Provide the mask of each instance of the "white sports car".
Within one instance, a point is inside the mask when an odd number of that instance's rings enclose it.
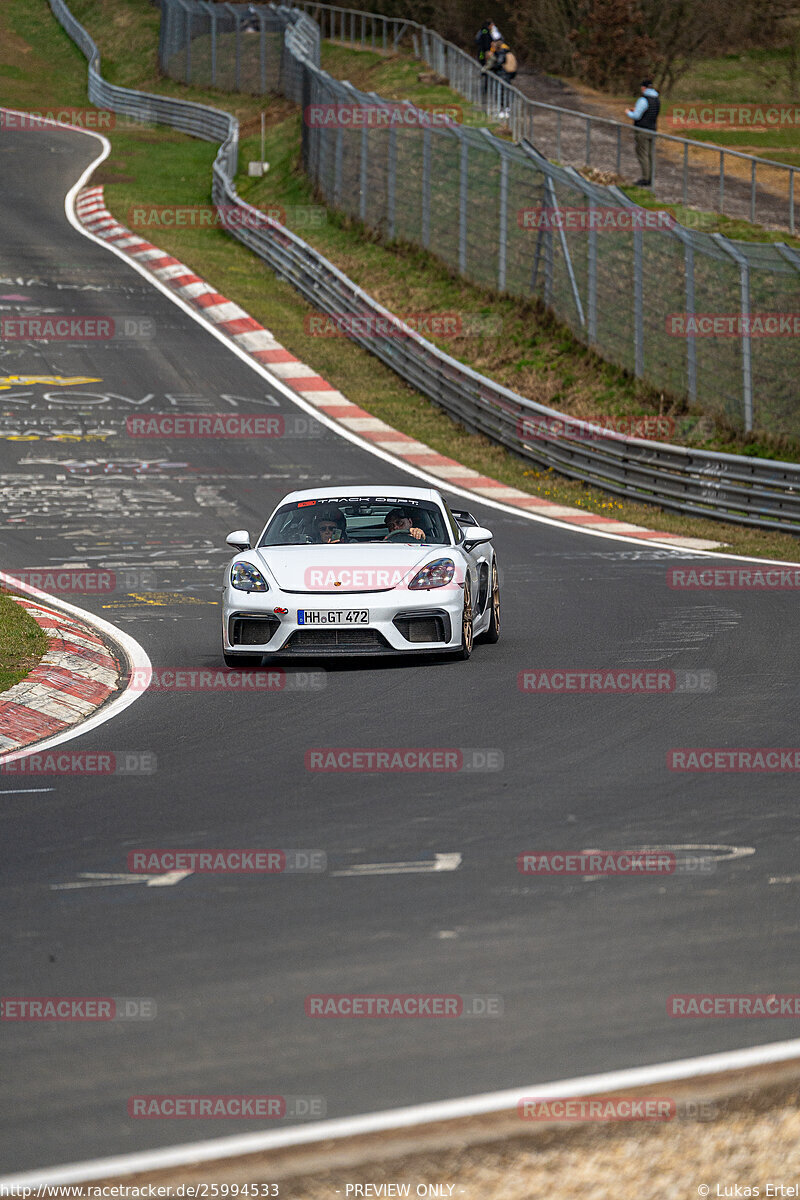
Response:
[[[443,652],[469,658],[476,635],[495,643],[499,636],[500,608],[498,573],[491,533],[463,510],[452,510],[436,489],[394,485],[388,489],[372,486],[331,487],[292,492],[279,503],[254,546],[247,531],[237,530],[226,539],[239,552],[225,570],[222,611],[224,660],[228,666],[257,666],[265,655],[310,655],[397,654]]]

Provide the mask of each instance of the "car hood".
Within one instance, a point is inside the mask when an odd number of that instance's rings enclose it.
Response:
[[[409,579],[425,562],[448,553],[448,547],[399,543],[360,543],[339,545],[306,545],[286,547],[264,547],[254,552],[254,556],[263,562],[281,589],[287,592],[341,594],[349,592],[386,591]]]

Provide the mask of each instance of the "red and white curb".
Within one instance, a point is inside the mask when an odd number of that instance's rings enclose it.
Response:
[[[692,550],[707,550],[719,547],[721,542],[653,531],[626,522],[553,503],[502,483],[469,468],[398,431],[350,401],[310,367],[296,358],[254,319],[179,261],[118,222],[105,207],[102,186],[92,186],[81,190],[74,206],[79,220],[89,232],[121,251],[196,309],[239,348],[260,363],[305,400],[353,434],[401,461],[439,479],[445,485],[470,491],[476,495],[562,523],[638,540],[645,539]]]
[[[98,634],[83,622],[54,608],[25,596],[11,595],[43,629],[48,638],[48,650],[26,678],[0,695],[0,753],[5,754],[58,734],[85,720],[118,691],[122,668]]]

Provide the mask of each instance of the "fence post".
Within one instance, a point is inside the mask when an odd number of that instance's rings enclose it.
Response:
[[[689,235],[685,241],[684,248],[686,312],[694,315],[695,310],[694,248]],[[696,339],[692,337],[687,337],[687,390],[690,403],[695,404],[697,400],[697,354]]]
[[[366,222],[368,177],[368,163],[369,149],[368,130],[366,125],[362,128],[361,135],[360,174],[359,217],[362,222]]]
[[[335,141],[334,164],[333,205],[336,208],[341,207],[342,191],[342,171],[343,149],[343,131],[340,126],[336,131]]]
[[[636,378],[642,378],[644,369],[644,328],[643,311],[644,297],[643,274],[643,232],[641,228],[635,228],[633,232],[634,258],[633,268],[634,272],[634,366]]]
[[[185,81],[188,85],[191,81],[191,47],[192,15],[191,10],[187,5],[184,9],[186,19],[185,22]]]
[[[260,54],[260,87],[262,96],[267,91],[266,70],[266,30],[264,20],[263,12],[258,9],[259,21],[259,34],[260,44],[259,48]]]
[[[459,269],[462,274],[466,274],[467,260],[467,229],[468,207],[468,141],[462,137],[461,142],[460,169],[459,204]]]
[[[508,160],[505,154],[501,153],[500,172],[499,225],[498,260],[498,292],[504,292],[506,284],[507,234],[508,180]]]
[[[739,269],[740,293],[740,307],[743,331],[741,336],[742,348],[742,385],[744,428],[747,433],[753,430],[752,352],[751,337],[749,328],[750,308],[750,292],[749,263],[747,259],[736,246],[721,234],[715,232],[711,237],[737,262]]]
[[[397,128],[393,126],[388,130],[387,165],[387,239],[393,240],[395,232],[395,213],[396,179],[397,137]]]
[[[597,338],[597,230],[595,226],[593,215],[595,209],[594,196],[591,192],[588,196],[589,206],[589,217],[590,225],[588,239],[587,283],[588,291],[587,303],[588,313],[588,338],[590,346],[596,344]]]
[[[422,211],[421,215],[422,227],[422,244],[425,249],[430,249],[430,206],[431,184],[431,129],[426,126],[423,131],[422,193]]]

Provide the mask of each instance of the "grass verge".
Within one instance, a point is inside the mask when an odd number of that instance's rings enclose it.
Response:
[[[25,609],[12,598],[11,594],[4,590],[0,590],[0,692],[5,691],[25,678],[46,652],[48,644],[47,637],[41,628]]]
[[[219,229],[149,229],[146,235],[208,279],[353,400],[397,428],[484,474],[553,501],[664,531],[725,542],[737,553],[795,560],[799,552],[796,539],[788,535],[663,512],[653,506],[614,499],[599,490],[534,467],[482,437],[471,435],[368,354],[345,339],[318,337],[309,331],[310,306],[250,253]],[[440,342],[448,352],[533,398],[581,416],[670,414],[666,399],[593,355],[535,306],[478,289],[455,276],[425,253],[406,246],[385,247],[351,224],[328,213],[325,225],[304,236],[394,311],[453,312],[501,315],[503,335]],[[134,204],[208,204],[214,146],[167,130],[137,128],[112,131],[113,154],[94,179],[105,184],[108,206],[124,222]],[[100,46],[106,75],[115,81],[212,103],[234,112],[243,124],[242,164],[260,155],[257,127],[263,100],[201,91],[157,79],[154,10],[145,0],[73,0],[74,10]],[[6,76],[6,103],[39,109],[45,104],[85,103],[86,62],[50,16],[44,0],[37,0],[35,23],[29,20],[30,0],[5,0],[0,21],[12,37],[0,43],[0,74],[14,41],[13,60],[25,64],[23,78]],[[270,172],[263,180],[239,179],[240,192],[256,204],[306,205],[314,200],[298,162],[299,117],[284,100],[273,100],[267,106]],[[42,80],[35,100],[30,71]],[[376,73],[393,63],[377,64],[373,88],[383,87]],[[48,75],[44,64],[58,62],[58,71]],[[698,427],[699,418],[677,414]]]

